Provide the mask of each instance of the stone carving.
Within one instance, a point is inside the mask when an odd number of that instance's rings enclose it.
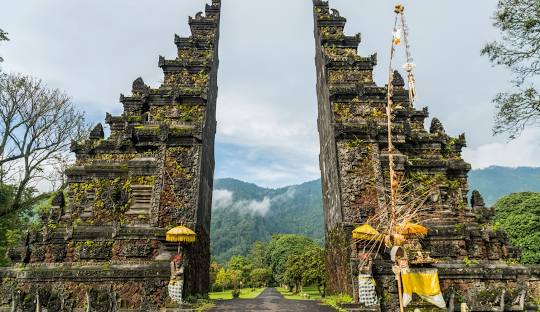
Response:
[[[141,77],[138,77],[132,84],[132,92],[140,91],[144,90],[148,88]]]
[[[92,140],[96,140],[103,139],[104,137],[104,132],[103,127],[101,123],[98,123],[93,129],[90,133],[89,138]]]
[[[430,133],[435,134],[445,134],[445,130],[442,124],[438,118],[433,118],[431,122],[430,131]]]
[[[405,85],[404,79],[398,71],[394,71],[393,75],[393,79],[392,82],[393,86],[398,87],[404,87]]]
[[[472,192],[471,201],[471,207],[475,208],[476,207],[485,207],[484,199],[483,198],[479,191],[475,190]]]
[[[60,221],[60,219],[64,213],[65,201],[64,195],[62,191],[59,191],[55,196],[51,204],[51,210],[50,208],[48,219],[49,223],[56,224]]]

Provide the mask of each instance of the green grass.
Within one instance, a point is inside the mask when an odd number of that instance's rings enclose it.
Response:
[[[252,299],[257,297],[264,289],[265,288],[242,288],[240,291],[240,299]],[[226,290],[222,292],[213,292],[209,293],[209,298],[213,300],[229,300],[233,299],[232,296],[232,290]]]
[[[323,299],[323,304],[333,307],[335,309],[340,312],[346,312],[346,310],[342,308],[339,304],[342,303],[352,303],[354,299],[347,295],[341,294],[343,295],[339,295],[327,296]]]
[[[203,302],[198,304],[196,310],[197,312],[201,312],[208,311],[215,307],[215,304],[211,302]]]
[[[307,287],[303,287],[302,292],[300,293],[295,294],[285,289],[280,287],[276,288],[285,298],[285,299],[300,300],[321,300],[322,298],[319,293],[316,286],[305,286]],[[305,294],[309,295],[309,297],[305,296],[302,295]]]

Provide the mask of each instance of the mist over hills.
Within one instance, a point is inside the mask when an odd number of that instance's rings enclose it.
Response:
[[[228,178],[216,180],[214,186],[211,237],[212,247],[212,257],[224,264],[232,255],[247,255],[253,242],[269,240],[272,234],[279,233],[290,233],[304,235],[313,239],[322,244],[324,240],[324,230],[321,185],[320,179],[297,185],[274,189],[260,187],[254,184]],[[527,191],[540,192],[540,168],[520,167],[522,168],[491,167],[484,169],[471,171],[469,175],[469,187],[471,191],[475,189],[480,191],[488,205],[492,205],[501,197],[511,193]]]
[[[233,255],[246,255],[254,241],[265,241],[270,239],[272,234],[279,233],[290,233],[301,234],[314,239],[322,244],[324,235],[321,187],[320,180],[308,182],[298,185],[275,189],[262,188],[254,184],[248,183],[233,179],[220,179],[215,181],[213,203],[211,236],[212,246],[212,256],[219,261],[223,262],[227,260]]]

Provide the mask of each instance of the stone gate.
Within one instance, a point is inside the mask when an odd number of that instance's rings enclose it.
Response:
[[[327,274],[328,290],[332,293],[346,293],[357,297],[358,251],[350,236],[354,228],[364,223],[385,206],[385,194],[380,191],[388,188],[389,164],[386,112],[387,98],[387,87],[377,86],[373,79],[373,69],[377,62],[376,54],[367,57],[359,56],[357,50],[361,40],[360,34],[349,36],[344,33],[346,19],[336,10],[330,8],[327,1],[313,0],[315,29],[318,107],[319,112],[318,125],[320,140],[320,160],[326,233]],[[428,116],[428,108],[418,110],[411,106],[403,78],[396,71],[393,82],[394,90],[393,140],[395,147],[394,160],[398,175],[417,185],[437,184],[436,192],[424,205],[431,217],[426,223],[431,231],[422,242],[422,247],[435,259],[445,297],[449,305],[459,310],[459,302],[466,302],[473,311],[527,311],[527,304],[519,302],[522,298],[526,301],[540,296],[540,268],[506,264],[519,256],[519,251],[510,246],[505,233],[491,226],[490,221],[493,211],[485,207],[479,193],[475,192],[470,207],[467,200],[467,176],[470,166],[461,157],[461,150],[466,144],[464,135],[453,137],[447,135],[440,121],[433,117],[429,131],[424,128],[424,122]],[[390,262],[382,252],[375,260],[374,272],[383,311],[398,311],[396,283]],[[419,301],[412,307],[422,307],[421,311],[429,311]]]
[[[106,138],[101,124],[95,127],[87,140],[74,143],[72,149],[76,155],[76,164],[66,171],[69,184],[66,190],[54,199],[51,210],[42,217],[45,228],[29,233],[22,244],[8,252],[15,266],[0,271],[0,311],[156,311],[169,305],[166,287],[170,277],[169,262],[177,247],[165,241],[165,230],[180,224],[190,227],[197,233],[197,242],[187,249],[184,297],[207,294],[209,284],[209,239],[214,163],[214,139],[216,128],[216,112],[220,0],[212,0],[212,4],[189,20],[192,34],[189,38],[174,37],[179,53],[174,60],[159,59],[159,66],[164,70],[164,82],[157,88],[150,88],[140,77],[134,81],[131,95],[119,97],[125,109],[121,116],[105,116],[112,133]],[[320,159],[325,214],[328,287],[329,292],[357,294],[357,250],[351,239],[351,231],[383,206],[384,195],[377,191],[387,186],[388,156],[384,111],[387,89],[374,84],[372,72],[377,61],[376,56],[363,57],[356,54],[361,35],[348,36],[343,33],[346,20],[325,1],[314,0],[318,105],[319,109]],[[465,136],[449,137],[438,119],[433,119],[429,131],[423,128],[428,109],[417,110],[409,102],[403,79],[396,73],[394,81],[395,124],[396,168],[401,175],[418,183],[435,182],[439,189],[426,205],[433,217],[429,223],[430,233],[421,244],[436,260],[445,297],[451,307],[466,301],[473,311],[524,311],[533,307],[526,301],[540,291],[540,268],[506,264],[519,256],[519,251],[510,246],[505,233],[492,227],[489,221],[493,211],[485,207],[478,192],[474,194],[471,206],[467,202],[467,174],[471,167],[461,159],[461,150],[465,145]],[[397,311],[396,288],[390,262],[382,256],[376,260],[375,270],[382,311]],[[413,306],[429,310],[420,301]]]
[[[140,77],[134,81],[131,96],[119,96],[124,109],[122,116],[107,115],[105,121],[111,129],[110,136],[105,137],[102,125],[97,125],[91,132],[87,140],[73,143],[72,150],[76,155],[76,164],[66,171],[68,185],[64,193],[57,195],[48,214],[42,216],[45,227],[41,230],[30,232],[20,246],[10,251],[9,256],[15,264],[13,268],[0,271],[0,311],[142,311],[155,311],[169,305],[167,286],[170,275],[169,260],[176,250],[176,245],[165,242],[165,230],[183,224],[197,232],[197,242],[186,250],[184,297],[207,294],[209,285],[210,235],[211,202],[214,168],[214,140],[216,129],[216,115],[220,0],[213,0],[204,12],[189,18],[191,36],[186,38],[175,36],[174,41],[178,49],[177,58],[169,60],[159,56],[159,66],[164,72],[163,83],[157,88],[148,87]]]

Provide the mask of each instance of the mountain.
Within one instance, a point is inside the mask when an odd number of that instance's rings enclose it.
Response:
[[[283,233],[300,234],[312,238],[322,245],[324,234],[321,187],[320,180],[308,182],[302,184],[275,189],[262,188],[256,185],[233,179],[220,179],[215,181],[213,199],[211,237],[212,257],[222,263],[226,262],[232,255],[247,255],[253,243],[257,241],[268,241],[274,233]]]
[[[253,243],[257,241],[268,241],[273,233],[282,233],[300,234],[311,238],[322,244],[324,240],[324,231],[321,186],[321,181],[317,180],[297,185],[275,189],[263,188],[256,185],[233,179],[217,179],[214,185],[211,237],[212,256],[221,263],[225,263],[232,255],[247,255]],[[511,193],[527,191],[540,192],[540,168],[534,168],[524,167],[520,168],[491,167],[481,170],[472,170],[469,175],[470,190],[479,190],[484,197],[486,204],[492,205],[501,197]]]
[[[540,192],[540,168],[526,167],[511,168],[505,167],[492,166],[485,169],[473,170],[469,173],[469,188],[471,191],[476,189],[482,194],[487,205],[491,207],[500,198],[511,193],[524,192]]]

